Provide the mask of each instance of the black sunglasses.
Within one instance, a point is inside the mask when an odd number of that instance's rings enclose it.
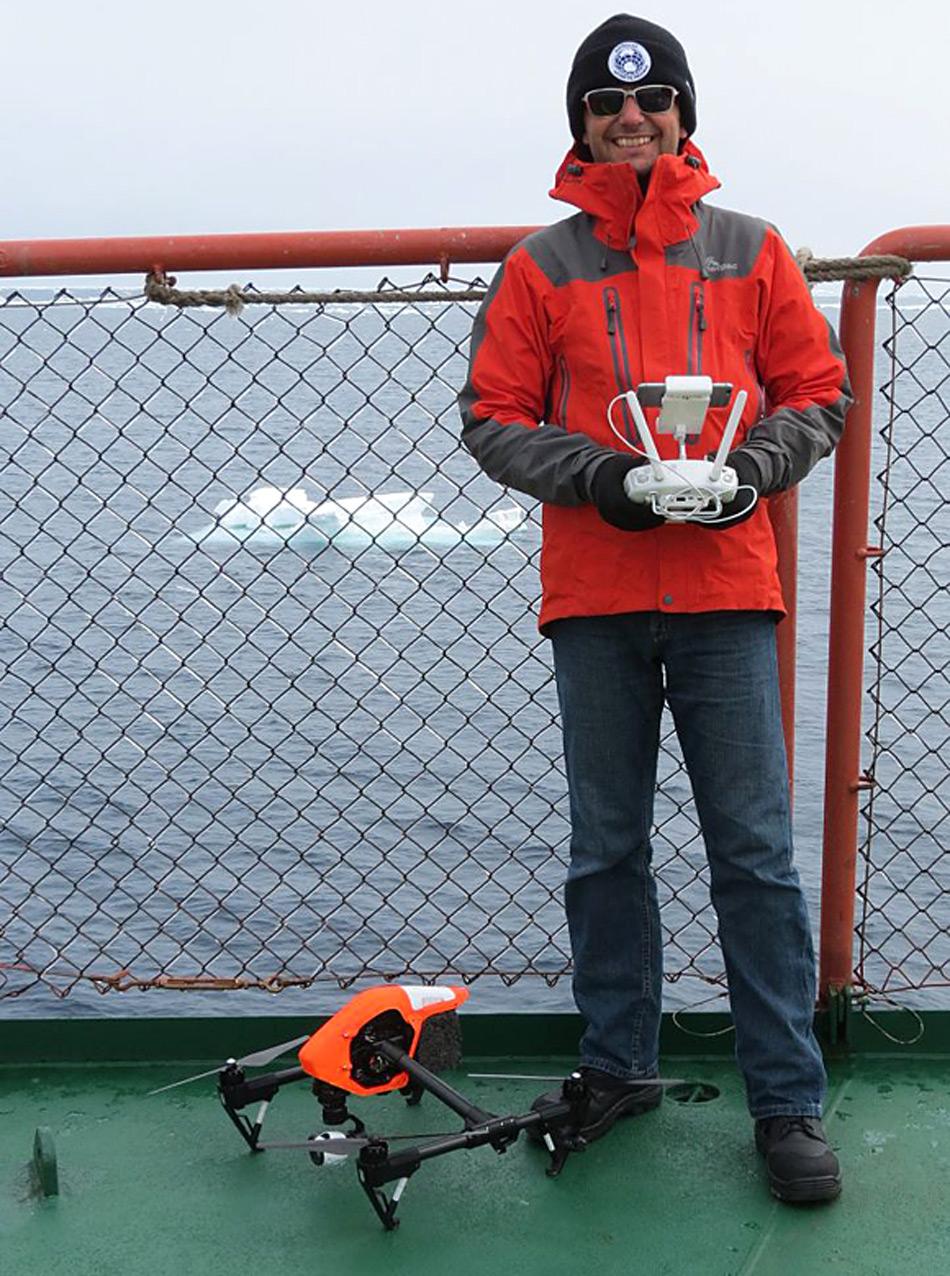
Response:
[[[645,85],[634,89],[610,88],[594,89],[584,94],[582,99],[592,115],[598,117],[617,116],[623,111],[627,97],[633,97],[640,111],[646,114],[656,114],[670,111],[678,94],[678,89],[667,85]]]

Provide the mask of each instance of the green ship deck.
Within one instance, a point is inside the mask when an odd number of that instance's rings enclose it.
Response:
[[[399,1230],[384,1232],[348,1163],[316,1169],[302,1151],[250,1155],[216,1103],[213,1079],[147,1099],[147,1090],[219,1062],[216,1054],[252,1049],[314,1027],[299,1020],[0,1021],[0,1270],[7,1276],[112,1273],[157,1276],[220,1272],[451,1273],[462,1276],[509,1270],[519,1276],[591,1270],[602,1276],[631,1273],[720,1276],[832,1272],[887,1276],[907,1270],[936,1274],[950,1267],[950,1017],[926,1014],[924,1037],[914,1049],[895,1047],[856,1018],[857,1050],[831,1061],[826,1126],[845,1167],[845,1192],[831,1206],[789,1207],[770,1198],[752,1140],[739,1077],[728,1055],[687,1053],[697,1047],[726,1051],[728,1037],[698,1043],[665,1024],[665,1072],[716,1086],[720,1096],[708,1102],[666,1102],[654,1113],[620,1123],[608,1138],[571,1157],[558,1180],[545,1177],[546,1156],[522,1139],[501,1156],[488,1147],[449,1155],[420,1167],[401,1198]],[[446,1079],[483,1106],[499,1113],[525,1111],[538,1090],[537,1083],[470,1079],[472,1071],[564,1072],[576,1029],[569,1017],[465,1016],[465,1065]],[[393,1095],[353,1103],[371,1130],[388,1133],[458,1130],[461,1121],[429,1095],[414,1109]],[[267,1119],[268,1138],[300,1138],[322,1127],[319,1110],[304,1084],[280,1093]],[[58,1153],[59,1195],[38,1195],[30,1164],[36,1128],[49,1127]]]

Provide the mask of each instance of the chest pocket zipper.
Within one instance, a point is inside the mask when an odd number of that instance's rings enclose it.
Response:
[[[619,297],[616,288],[606,287],[603,292],[606,320],[606,329],[609,342],[616,384],[619,392],[624,393],[633,389],[628,354],[624,337],[623,323]],[[629,407],[623,402],[622,411],[625,431],[629,440],[640,446]]]
[[[624,333],[619,297],[616,288],[608,287],[603,290],[603,294],[606,316],[606,327],[609,340],[616,383],[619,391],[624,392],[633,389]]]

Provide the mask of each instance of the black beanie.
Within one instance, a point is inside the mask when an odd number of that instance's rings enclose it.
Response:
[[[683,127],[690,136],[696,129],[695,89],[683,47],[668,31],[646,20],[624,14],[618,14],[608,19],[587,36],[580,46],[574,58],[567,86],[567,108],[571,132],[576,142],[581,142],[585,131],[583,95],[591,89],[616,86],[631,87],[638,83],[671,85],[679,90],[678,103]]]

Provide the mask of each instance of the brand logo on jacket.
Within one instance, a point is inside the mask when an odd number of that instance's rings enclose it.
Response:
[[[608,57],[608,69],[615,78],[630,83],[638,81],[648,74],[652,64],[650,56],[646,49],[638,43],[629,41],[616,45]]]
[[[721,262],[711,256],[707,256],[704,260],[704,269],[707,274],[724,274],[729,273],[734,274],[739,272],[739,266],[737,262]]]

